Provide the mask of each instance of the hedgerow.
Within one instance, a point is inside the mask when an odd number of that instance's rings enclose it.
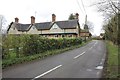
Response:
[[[14,56],[18,58],[21,57],[31,55],[42,53],[48,50],[51,50],[60,49],[72,46],[81,44],[82,42],[83,41],[79,38],[66,38],[54,39],[50,39],[41,37],[38,35],[7,35],[7,36],[3,38],[3,44],[2,48],[3,50],[2,55],[3,59],[14,58],[10,56],[13,52],[17,55]]]
[[[68,38],[52,39],[44,38],[38,35],[8,35],[4,37],[3,38],[2,44],[3,42],[2,49],[2,57],[3,61],[2,66],[3,68],[9,66],[13,64],[20,63],[25,62],[23,61],[27,61],[34,60],[35,59],[44,57],[48,55],[53,55],[55,52],[55,54],[60,52],[62,51],[66,51],[64,49],[70,50],[66,48],[68,48],[73,46],[80,45],[82,42],[83,41],[79,38]],[[58,52],[55,51],[56,49]],[[52,53],[49,52],[53,51]],[[59,51],[57,50],[60,50],[61,51]],[[47,53],[45,52],[48,51]]]

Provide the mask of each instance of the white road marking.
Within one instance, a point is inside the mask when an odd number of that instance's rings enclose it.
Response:
[[[49,70],[49,71],[44,72],[43,74],[39,75],[32,79],[33,80],[34,80],[43,76],[57,69],[61,67],[63,65],[61,65],[54,67],[54,68]]]
[[[96,41],[95,44],[93,45],[94,47],[97,43]]]
[[[103,66],[97,66],[96,69],[99,70],[103,69]]]
[[[95,46],[97,44],[92,45]]]
[[[90,50],[94,47],[92,46],[92,47],[88,49]]]
[[[88,49],[91,50],[97,43],[96,41],[93,46],[90,48]]]
[[[84,54],[86,53],[84,52],[74,57],[74,59],[75,59],[83,55]]]
[[[101,66],[103,64],[105,59],[102,59],[100,63]]]
[[[87,71],[92,71],[92,69],[87,69]]]
[[[96,44],[98,43],[97,41]]]

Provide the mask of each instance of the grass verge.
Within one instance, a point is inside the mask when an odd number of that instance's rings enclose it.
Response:
[[[120,74],[118,74],[119,67],[118,62],[118,48],[119,50],[118,46],[114,45],[112,42],[108,41],[106,43],[107,50],[107,54],[104,68],[103,73],[103,77],[105,78],[109,78],[109,80],[111,79],[120,77]]]
[[[85,45],[91,41],[89,41],[85,43],[83,41],[82,44],[69,47],[62,49],[50,50],[43,53],[32,55],[20,58],[16,58],[7,60],[2,60],[2,69],[6,69],[4,68],[11,66],[15,64],[20,64],[21,63],[30,61],[38,59],[42,59],[48,56],[57,54],[62,53],[69,50],[74,50],[72,49],[78,48]]]

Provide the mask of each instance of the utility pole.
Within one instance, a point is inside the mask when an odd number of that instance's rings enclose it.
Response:
[[[85,18],[85,23],[84,28],[87,24],[87,14]],[[85,43],[86,41],[86,35],[87,29],[85,29]]]

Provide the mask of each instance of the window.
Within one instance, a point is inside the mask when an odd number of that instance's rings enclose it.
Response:
[[[55,23],[53,26],[53,29],[57,29],[58,27]]]
[[[62,37],[65,37],[65,35],[62,35]]]
[[[15,27],[13,27],[13,30],[15,30]]]
[[[71,33],[69,36],[68,34],[68,37],[72,37]]]
[[[47,37],[47,35],[44,35],[44,37]]]
[[[58,37],[58,35],[55,35],[55,37]]]
[[[34,25],[32,28],[33,29],[35,29]]]

